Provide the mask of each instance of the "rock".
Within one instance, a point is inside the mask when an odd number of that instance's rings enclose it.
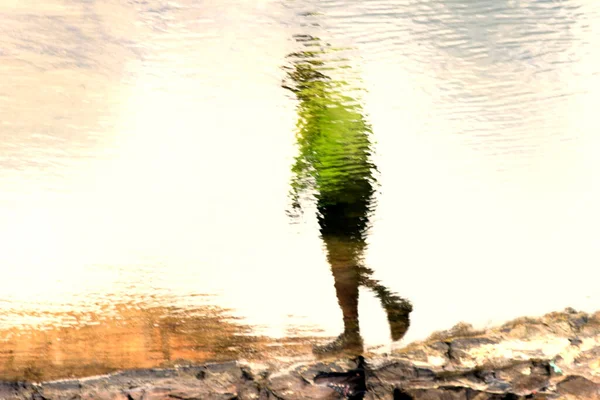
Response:
[[[129,400],[142,400],[146,399],[145,392],[146,392],[144,389],[140,388],[135,388],[128,391],[127,392],[128,397],[129,395]]]
[[[161,400],[170,398],[173,399],[175,398],[168,396],[172,393],[170,389],[164,388],[148,388],[147,390],[133,391],[133,394],[130,394],[131,398],[138,400]]]
[[[589,322],[589,319],[587,315],[580,315],[576,317],[578,318],[573,318],[569,321],[572,327],[577,331],[578,331],[585,325]]]
[[[586,399],[595,400],[600,399],[600,385],[580,376],[569,376],[557,384],[557,390],[561,397],[568,399]]]
[[[484,345],[496,344],[498,342],[489,338],[481,337],[470,337],[462,338],[463,337],[455,339],[449,340],[446,343],[448,347],[448,356],[451,361],[460,363],[464,363],[468,361],[474,361],[474,358],[471,356],[470,351]]]
[[[485,337],[469,337],[467,338],[460,338],[454,339],[450,341],[452,347],[456,349],[465,350],[472,349],[470,348],[481,346],[487,344],[497,344],[498,340],[493,339]]]
[[[268,392],[279,399],[293,400],[310,399],[319,399],[336,398],[336,392],[332,389],[325,387],[313,385],[298,376],[290,375],[286,375],[271,379],[268,385]]]
[[[385,365],[372,372],[372,375],[376,376],[378,380],[392,384],[399,384],[405,381],[421,382],[426,381],[433,381],[436,376],[435,372],[431,369],[415,366],[407,361],[400,360],[392,362]]]
[[[405,359],[418,362],[427,362],[428,360],[428,354],[422,349],[415,349],[417,350],[404,352],[403,355]]]
[[[574,360],[575,364],[583,365],[590,369],[595,370],[600,369],[600,346],[596,346],[587,350],[580,352]]]
[[[449,344],[448,342],[436,341],[437,342],[430,343],[426,346],[431,350],[441,353],[439,354],[446,357],[449,349]],[[431,353],[430,351],[429,354]]]
[[[579,336],[584,337],[595,337],[600,330],[600,312],[596,312],[596,313],[590,316],[588,320],[587,324],[580,328]]]
[[[314,376],[320,372],[343,372],[353,367],[348,362],[343,365],[339,362],[332,362],[328,363],[318,362],[317,363],[311,364],[304,366],[297,367],[294,371],[300,375],[305,381],[309,382],[313,380]]]
[[[10,382],[0,381],[0,399],[18,399],[22,396],[29,398],[31,398],[35,391],[36,387],[32,384],[25,382]]]
[[[75,390],[80,390],[83,386],[81,381],[77,380],[68,380],[64,381],[49,382],[44,384],[45,389],[62,391]]]
[[[365,399],[459,399],[464,400],[557,399],[598,399],[600,379],[600,313],[590,315],[571,310],[561,313],[551,313],[539,318],[522,318],[484,332],[476,332],[468,325],[459,325],[451,330],[433,335],[431,339],[420,343],[413,343],[389,356],[373,356],[366,371],[368,392]],[[251,400],[340,399],[339,395],[332,389],[315,385],[313,379],[320,372],[344,372],[356,367],[352,360],[338,359],[328,362],[316,361],[293,364],[281,361],[252,366],[231,362],[172,368],[137,369],[83,379],[73,379],[36,384],[19,382],[0,382],[0,400],[119,400],[228,399]]]
[[[450,349],[449,344],[445,342],[441,341],[435,341],[422,345],[421,350],[426,353],[426,363],[437,366],[442,366],[447,364],[451,362]]]
[[[407,395],[416,400],[462,400],[473,399],[482,400],[490,397],[479,396],[482,392],[468,388],[448,386],[449,387],[442,387],[434,389],[421,389],[405,390],[405,396]]]
[[[572,346],[578,346],[582,344],[583,342],[582,340],[576,337],[574,338],[570,338],[568,339]]]

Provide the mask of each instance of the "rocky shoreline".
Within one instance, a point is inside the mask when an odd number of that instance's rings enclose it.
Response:
[[[480,399],[600,399],[600,312],[588,314],[568,309],[563,312],[551,313],[539,318],[522,318],[485,331],[474,331],[469,325],[461,324],[448,331],[436,333],[423,342],[414,343],[389,355],[366,355],[369,366],[366,372],[367,388],[365,399]],[[331,388],[314,384],[313,379],[318,372],[347,371],[357,365],[347,357],[316,360],[267,361],[260,363],[239,361],[201,365],[186,365],[165,369],[130,370],[96,377],[35,383],[31,382],[0,382],[0,400],[61,400],[90,399],[113,400],[213,399],[334,399],[343,397]]]

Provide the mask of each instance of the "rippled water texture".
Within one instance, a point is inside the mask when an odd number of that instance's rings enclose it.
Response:
[[[0,377],[46,378],[213,359],[311,354],[311,345],[346,332],[356,344],[359,330],[366,349],[389,349],[465,320],[480,326],[570,306],[589,311],[600,308],[598,291],[600,174],[600,113],[600,4],[594,0],[246,1],[62,1],[2,0],[0,12]]]

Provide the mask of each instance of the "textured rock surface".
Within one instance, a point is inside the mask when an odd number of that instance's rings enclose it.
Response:
[[[459,399],[464,400],[509,399],[600,399],[600,313],[590,315],[567,310],[561,313],[552,313],[538,319],[524,318],[484,332],[476,332],[463,324],[448,331],[435,334],[427,341],[413,344],[389,356],[373,356],[367,373],[368,399]],[[355,366],[351,361],[344,359],[291,362],[273,361],[261,365],[234,362],[175,368],[125,371],[109,375],[84,379],[36,383],[0,382],[0,399],[57,400],[93,399],[108,400],[223,399],[335,399],[341,396],[329,388],[315,385],[312,380],[319,371],[345,371]]]

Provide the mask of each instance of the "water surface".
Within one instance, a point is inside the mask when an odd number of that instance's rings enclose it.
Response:
[[[390,349],[391,331],[375,285],[412,303],[409,328],[397,346],[463,320],[482,326],[526,314],[534,315],[569,306],[590,311],[600,308],[596,285],[600,190],[598,186],[599,116],[600,4],[587,0],[479,1],[458,0],[386,1],[135,1],[15,2],[0,2],[0,82],[0,333],[2,376],[81,374],[186,360],[250,357],[251,351],[310,355],[310,342],[336,336],[345,329],[333,254],[367,274],[350,289],[366,348]],[[299,54],[311,48],[301,38],[312,38],[317,70],[337,89],[340,112],[329,118],[339,139],[310,151],[336,155],[333,171],[345,171],[341,179],[319,181],[314,164],[306,170],[301,212],[295,214],[293,190],[299,186],[297,160],[310,146],[302,147],[302,124],[317,114],[286,87]],[[348,182],[358,182],[357,212],[347,205],[335,236],[323,231],[336,214],[324,197],[329,193],[354,191]],[[155,321],[172,321],[171,328],[153,328]],[[130,321],[131,328],[118,327],[117,321]]]

